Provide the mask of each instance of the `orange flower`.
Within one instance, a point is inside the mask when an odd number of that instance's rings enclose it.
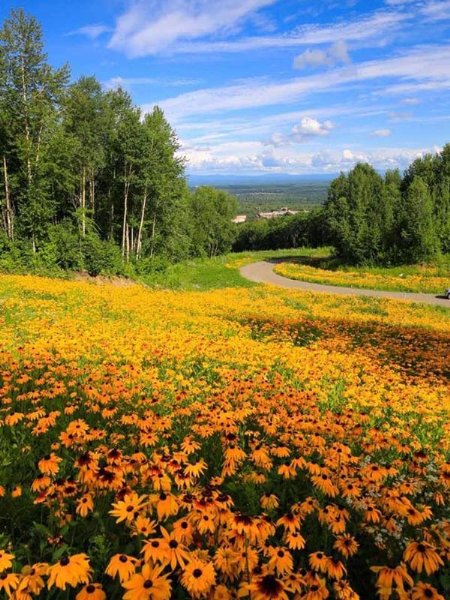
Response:
[[[86,517],[88,513],[93,511],[94,505],[92,494],[87,493],[83,496],[77,500],[77,504],[76,513],[82,517]]]
[[[337,550],[346,558],[354,555],[357,551],[359,546],[355,539],[351,535],[346,534],[338,537],[335,542],[333,548]]]
[[[4,572],[0,574],[0,590],[4,590],[8,597],[12,597],[11,596],[13,592],[18,586],[19,582],[19,578],[17,574],[11,573],[4,573]]]
[[[17,595],[22,594],[30,595],[31,594],[38,595],[45,586],[43,578],[48,572],[48,565],[45,563],[37,563],[32,566],[24,566],[21,572],[22,577],[17,590]]]
[[[115,554],[110,560],[108,565],[106,569],[106,574],[112,577],[116,577],[117,574],[121,583],[122,583],[130,579],[131,576],[135,573],[137,560],[135,557],[130,556],[122,554]]]
[[[6,553],[4,550],[0,550],[0,573],[12,567],[12,560],[15,558],[13,554]]]
[[[193,598],[203,597],[207,595],[211,588],[215,583],[216,578],[214,569],[212,563],[205,563],[198,559],[194,559],[188,563],[188,564],[184,570],[181,579],[182,584]]]
[[[377,574],[377,580],[376,584],[379,589],[387,590],[391,590],[394,582],[399,590],[404,590],[405,583],[412,588],[413,581],[408,573],[405,565],[402,562],[400,565],[394,568],[377,566],[371,567],[371,570]]]
[[[64,557],[57,563],[49,567],[49,572],[48,588],[55,586],[65,591],[67,583],[70,587],[74,587],[81,583],[88,584],[92,569],[89,565],[89,557],[85,554],[77,554],[69,557]]]
[[[46,455],[44,458],[39,461],[38,466],[39,470],[45,475],[56,475],[59,470],[59,464],[63,459],[59,457],[52,453],[50,455]]]
[[[445,600],[444,596],[438,593],[436,589],[429,584],[423,582],[419,582],[414,588],[412,592],[412,600]]]
[[[252,581],[252,583],[246,587],[251,592],[251,597],[255,600],[288,600],[288,597],[285,586],[281,580],[274,575],[269,573],[261,576]]]
[[[76,596],[76,600],[106,600],[106,595],[102,588],[101,584],[95,583],[93,584],[89,584],[84,587]]]
[[[441,558],[433,546],[426,542],[422,541],[423,542],[411,542],[406,548],[404,552],[404,558],[410,565],[411,569],[412,569],[420,574],[425,567],[426,574],[430,575],[436,571],[444,564]]]
[[[278,575],[280,575],[291,572],[293,568],[293,559],[291,554],[286,550],[282,548],[270,548],[269,553],[270,559],[268,563],[269,569],[274,569]]]
[[[316,552],[309,555],[309,563],[312,569],[323,573],[327,573],[328,563],[329,558],[322,552]]]
[[[133,492],[124,496],[125,499],[111,505],[115,508],[108,513],[117,518],[117,524],[123,521],[130,522],[138,516],[140,511],[147,505],[147,496],[139,496]]]
[[[122,585],[128,591],[123,595],[124,600],[169,600],[171,593],[171,584],[166,575],[161,575],[164,567],[152,567],[148,564],[144,564],[141,573],[135,574],[127,581]]]

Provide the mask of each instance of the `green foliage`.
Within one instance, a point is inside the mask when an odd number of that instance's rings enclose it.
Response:
[[[230,220],[235,216],[236,204],[227,193],[213,190],[190,195],[184,173],[184,161],[177,154],[179,144],[174,131],[159,108],[145,115],[133,103],[129,94],[121,89],[105,92],[95,77],[82,77],[68,86],[68,67],[56,70],[49,65],[44,50],[42,31],[36,19],[20,10],[13,10],[0,29],[0,219],[1,245],[0,268],[7,270],[86,270],[93,275],[103,273],[158,272],[170,263],[185,260],[194,255],[214,255],[228,250],[232,244],[234,227]],[[200,219],[192,219],[194,205],[200,207]]]
[[[323,221],[323,214],[321,209],[317,209],[309,213],[301,213],[291,216],[284,216],[272,219],[261,219],[242,224],[238,226],[236,238],[233,247],[234,251],[239,252],[250,250],[274,250],[307,246],[313,248],[325,245],[327,241],[327,235]]]
[[[235,198],[226,192],[209,186],[198,187],[191,197],[189,203],[192,237],[192,244],[195,255],[212,257],[230,250],[236,234],[236,227],[232,220],[237,210],[237,202]]]
[[[334,246],[338,257],[349,264],[397,264],[417,262],[431,258],[450,249],[450,143],[437,155],[427,155],[413,162],[402,177],[398,171],[387,171],[384,180],[367,164],[358,164],[348,175],[342,174],[332,182],[324,209],[325,222],[330,236],[329,241]]]

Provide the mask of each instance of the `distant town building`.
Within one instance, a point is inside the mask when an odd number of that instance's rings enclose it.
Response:
[[[281,209],[270,212],[261,212],[257,214],[257,218],[264,219],[270,219],[279,217],[283,216],[294,215],[298,213],[300,211],[291,210],[286,207],[282,207]]]
[[[237,224],[246,222],[247,218],[247,216],[245,215],[237,215],[233,220],[232,218],[232,222]]]

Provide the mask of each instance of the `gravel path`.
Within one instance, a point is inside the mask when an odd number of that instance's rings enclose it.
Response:
[[[379,297],[384,298],[397,299],[442,306],[450,309],[450,301],[443,296],[421,293],[409,293],[386,291],[333,286],[300,281],[286,278],[276,274],[273,270],[276,265],[284,260],[263,261],[249,264],[241,268],[240,272],[242,276],[254,282],[271,284],[290,289],[295,289],[307,291],[340,295],[349,295]]]

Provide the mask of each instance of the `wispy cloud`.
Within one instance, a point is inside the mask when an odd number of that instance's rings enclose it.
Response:
[[[279,0],[163,0],[137,0],[129,5],[128,10],[117,19],[115,31],[109,43],[109,47],[123,52],[130,57],[136,57],[157,54],[169,48],[178,41],[185,40],[192,40],[206,36],[232,31],[257,11],[262,8],[276,3]]]
[[[171,79],[162,79],[147,77],[137,77],[131,78],[116,76],[102,83],[106,89],[117,89],[118,87],[129,88],[133,86],[144,86],[148,85],[164,87],[175,87],[190,86],[199,84],[202,80],[196,79],[181,78]]]
[[[421,10],[422,14],[429,20],[431,21],[450,20],[450,0],[438,0],[440,1],[433,0],[425,5]]]
[[[92,25],[87,25],[66,34],[70,36],[75,35],[80,35],[85,36],[92,40],[99,38],[104,33],[112,32],[113,28],[103,24],[90,24]]]
[[[399,56],[382,60],[368,61],[353,67],[337,69],[321,74],[292,79],[287,81],[270,83],[252,80],[248,82],[217,88],[208,88],[186,93],[159,103],[168,114],[169,118],[178,120],[189,115],[221,112],[227,110],[231,111],[292,103],[311,94],[352,85],[360,85],[367,82],[395,78],[406,83],[402,86],[414,88],[431,85],[433,89],[446,89],[449,83],[448,68],[450,61],[450,46],[438,45],[414,48]],[[153,108],[150,103],[144,110]],[[401,93],[404,91],[400,83]]]
[[[297,28],[288,34],[277,36],[259,36],[240,38],[232,40],[216,41],[194,41],[187,43],[179,43],[171,47],[169,52],[176,53],[193,54],[210,53],[214,52],[221,53],[236,53],[259,50],[332,44],[339,40],[350,42],[367,44],[369,40],[373,40],[378,44],[381,37],[391,35],[397,31],[400,31],[411,18],[407,13],[389,10],[391,11],[380,11],[366,17],[329,25],[307,25]]]
[[[373,132],[372,131],[371,137],[379,138],[392,136],[391,135],[391,130],[386,128],[387,129],[380,129]]]

